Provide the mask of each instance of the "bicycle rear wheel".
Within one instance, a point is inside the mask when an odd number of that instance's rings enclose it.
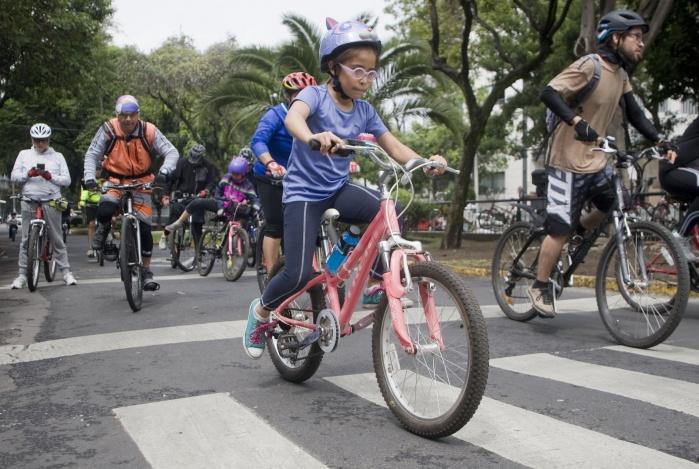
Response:
[[[185,272],[191,272],[196,266],[196,253],[192,234],[189,225],[178,228],[175,240],[177,244],[176,248],[177,252],[176,262],[178,267]]]
[[[31,226],[27,244],[27,281],[29,290],[33,292],[37,289],[39,279],[41,264],[41,238],[40,233],[41,227],[37,225]]]
[[[278,340],[275,336],[267,339],[266,348],[275,367],[284,380],[296,383],[300,383],[312,377],[321,364],[324,354],[317,342],[298,351],[295,357],[282,357],[278,347]],[[297,300],[290,304],[289,309],[281,313],[287,316],[305,322],[314,323],[319,312],[325,308],[325,301],[321,286],[315,286],[302,294]],[[307,329],[287,326],[282,324],[274,332],[278,334],[293,334],[299,342],[311,332]],[[270,272],[270,279],[283,270],[284,266],[284,259],[282,256]]]
[[[247,255],[249,248],[249,238],[247,233],[243,227],[239,227],[228,239],[224,240],[222,251],[222,267],[224,278],[228,281],[234,281],[238,280],[245,270],[247,262]],[[231,246],[228,245],[230,239]]]
[[[44,274],[47,282],[51,282],[54,280],[57,267],[56,261],[53,258],[54,252],[53,247],[51,242],[47,237],[43,250],[44,254],[43,258],[46,259],[43,263]]]
[[[518,321],[528,321],[538,315],[527,294],[527,290],[533,282],[536,275],[540,247],[545,235],[530,224],[525,222],[519,222],[512,225],[501,237],[496,247],[491,270],[491,282],[497,303],[508,318]]]
[[[615,238],[609,241],[602,255],[596,277],[596,294],[598,307],[603,323],[612,336],[622,345],[640,348],[648,348],[660,343],[670,336],[680,322],[687,304],[690,287],[688,264],[672,234],[665,228],[655,223],[640,222],[630,225],[630,236],[624,238],[626,261],[632,284],[628,286],[623,282],[621,272],[621,261]]]
[[[198,273],[202,276],[206,276],[211,272],[217,256],[217,232],[210,230],[204,230],[197,246],[197,265]]]
[[[463,281],[445,267],[435,262],[420,262],[410,265],[409,269],[413,284],[413,290],[405,293],[411,304],[403,308],[408,333],[417,350],[414,355],[404,351],[394,331],[391,311],[385,296],[375,311],[375,321],[372,333],[372,352],[374,367],[381,392],[389,408],[408,431],[429,438],[440,438],[455,433],[470,420],[480,403],[487,382],[489,353],[486,325],[473,294]],[[429,311],[432,306],[442,345],[435,338]]]
[[[121,245],[119,251],[119,262],[121,273],[121,277],[124,284],[127,300],[133,312],[139,311],[142,305],[143,289],[143,269],[139,262],[137,238],[137,229],[135,221],[125,218],[122,220],[121,233]]]

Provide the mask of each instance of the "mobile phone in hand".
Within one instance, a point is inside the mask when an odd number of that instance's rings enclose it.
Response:
[[[37,165],[37,169],[43,171],[45,170],[45,164],[43,163],[38,163]]]

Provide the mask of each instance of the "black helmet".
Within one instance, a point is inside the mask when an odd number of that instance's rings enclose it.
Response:
[[[198,144],[191,148],[188,154],[188,160],[191,164],[196,165],[200,165],[206,153],[206,150],[204,146],[200,144]]]
[[[238,154],[246,159],[250,165],[254,164],[257,159],[257,158],[251,148],[250,148],[246,146],[241,148]]]
[[[604,15],[600,20],[597,27],[597,39],[598,43],[604,43],[610,36],[613,32],[625,32],[635,27],[640,27],[645,34],[649,29],[648,25],[641,15],[633,11],[627,10],[615,10]]]

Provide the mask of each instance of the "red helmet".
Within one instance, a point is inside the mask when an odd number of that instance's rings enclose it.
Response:
[[[282,81],[282,85],[284,89],[288,91],[295,92],[299,91],[309,86],[313,86],[318,85],[314,77],[308,73],[304,72],[293,72],[284,77]]]

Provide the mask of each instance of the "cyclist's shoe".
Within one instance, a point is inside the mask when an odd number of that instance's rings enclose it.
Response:
[[[364,292],[362,298],[362,304],[368,306],[374,306],[378,305],[385,294],[384,288],[382,284],[377,284],[367,288]]]
[[[93,259],[91,258],[95,258],[95,250],[93,249],[89,249],[86,254],[88,258]]]
[[[25,275],[20,275],[12,282],[11,287],[11,289],[21,289],[27,286],[27,279]]]
[[[265,347],[265,337],[264,333],[260,331],[260,326],[266,323],[266,321],[262,321],[256,316],[255,311],[257,306],[260,302],[259,298],[252,300],[249,309],[248,318],[243,340],[244,349],[247,356],[253,359],[259,359],[263,354]]]
[[[553,302],[553,295],[550,286],[548,285],[542,288],[535,287],[532,285],[527,290],[527,294],[539,316],[543,318],[554,318],[556,315]]]
[[[167,239],[165,235],[165,233],[162,234],[158,245],[160,250],[166,250],[167,248]]]
[[[680,246],[682,251],[686,258],[688,262],[693,263],[697,261],[696,255],[692,252],[690,244],[690,239],[681,235],[681,234],[673,230],[673,236]]]
[[[181,224],[179,221],[180,220],[178,220],[174,222],[166,226],[165,226],[164,230],[169,233],[170,233],[177,230]]]
[[[98,223],[93,237],[92,246],[93,250],[101,251],[103,249],[105,241],[108,235],[111,228],[111,225],[106,224]]]
[[[153,276],[153,272],[148,268],[143,268],[143,276],[142,274],[143,282],[143,291],[155,291],[159,290],[160,286],[156,281],[155,283]]]
[[[75,285],[78,283],[77,282],[71,271],[66,271],[63,275],[63,280],[66,285]]]

